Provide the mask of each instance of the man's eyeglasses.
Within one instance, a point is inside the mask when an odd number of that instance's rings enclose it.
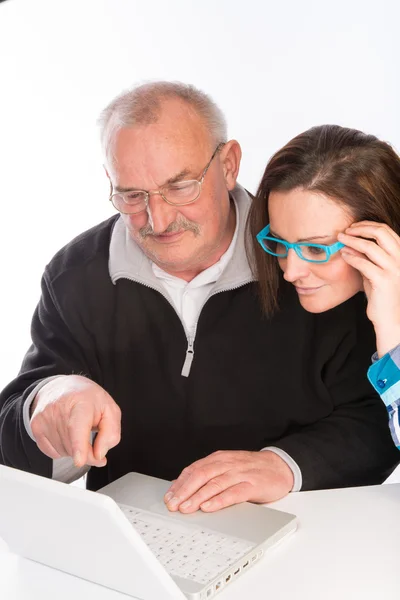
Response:
[[[330,257],[344,247],[344,243],[338,242],[331,245],[326,245],[301,242],[292,244],[284,240],[281,240],[270,235],[268,235],[270,231],[270,226],[269,224],[257,234],[256,238],[264,251],[276,257],[283,258],[287,257],[289,249],[294,249],[297,255],[302,259],[308,262],[319,263],[323,263],[328,261]]]
[[[196,201],[200,195],[205,176],[213,160],[217,153],[224,145],[224,143],[220,143],[215,150],[203,171],[199,180],[184,180],[165,185],[158,190],[153,191],[135,190],[113,193],[112,185],[109,199],[117,210],[124,214],[135,214],[145,211],[148,205],[150,195],[160,194],[164,201],[171,205],[182,206],[190,204]]]

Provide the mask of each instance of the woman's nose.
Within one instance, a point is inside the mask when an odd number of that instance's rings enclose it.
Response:
[[[309,267],[308,262],[302,259],[296,254],[295,250],[291,248],[288,252],[288,256],[286,257],[284,265],[280,264],[283,271],[283,276],[285,280],[292,283],[297,280],[305,278],[309,273]]]

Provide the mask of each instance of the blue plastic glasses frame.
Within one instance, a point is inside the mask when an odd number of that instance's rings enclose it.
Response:
[[[316,244],[304,242],[294,243],[295,244],[268,235],[270,230],[270,226],[269,224],[261,230],[255,237],[265,252],[277,257],[284,258],[288,256],[289,249],[294,249],[297,255],[303,260],[314,263],[327,263],[331,256],[344,247],[343,243],[339,242],[329,245]],[[322,249],[326,252],[326,258],[322,260],[314,260],[305,258],[301,253],[301,247],[314,247]],[[264,246],[263,241],[267,239],[286,247],[286,254],[276,254],[266,247]]]

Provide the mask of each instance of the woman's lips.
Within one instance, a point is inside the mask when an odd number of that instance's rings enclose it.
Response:
[[[324,286],[311,287],[307,287],[295,286],[297,293],[303,295],[310,295],[321,289]]]

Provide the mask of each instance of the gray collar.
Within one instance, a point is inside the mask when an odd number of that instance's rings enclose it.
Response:
[[[121,217],[116,222],[111,235],[109,262],[109,274],[114,285],[119,278],[127,278],[165,293],[160,283],[153,273],[151,262],[131,237]],[[244,188],[237,184],[231,194],[236,206],[238,235],[233,255],[220,277],[212,289],[212,294],[222,291],[239,287],[255,280],[247,259],[245,247],[245,229],[248,212],[251,200]]]

